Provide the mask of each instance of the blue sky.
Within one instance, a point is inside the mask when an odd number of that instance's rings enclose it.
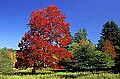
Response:
[[[18,46],[18,44],[25,32],[27,32],[29,28],[25,25],[27,24],[29,20],[27,19],[30,17],[31,11],[35,11],[40,8],[41,9],[53,4],[57,6],[62,12],[64,14],[67,16],[66,21],[70,23],[70,28],[73,35],[81,28],[86,28],[88,33],[88,37],[87,38],[91,40],[93,43],[97,44],[98,41],[100,37],[100,33],[104,23],[111,20],[114,20],[119,27],[120,23],[120,0],[0,0],[0,48],[5,47],[9,48],[18,49],[17,44]]]

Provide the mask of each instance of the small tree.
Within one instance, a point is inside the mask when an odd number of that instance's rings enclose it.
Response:
[[[79,40],[83,40],[87,39],[87,37],[86,39],[87,33],[86,29],[79,29],[77,33],[75,33],[74,38],[74,42],[80,43],[79,42],[81,41]]]
[[[10,55],[10,57],[13,62],[13,66],[15,66],[16,58],[16,50],[12,49],[8,49],[8,51]]]
[[[114,47],[108,39],[107,41],[106,39],[105,44],[103,48],[103,52],[110,53],[113,59],[116,57],[116,53]]]
[[[54,6],[49,6],[43,10],[39,10],[36,12],[32,12],[29,23],[30,30],[26,33],[19,44],[20,49],[17,53],[17,57],[16,68],[25,67],[23,68],[33,67],[33,71],[35,72],[35,69],[43,67],[50,67],[56,69],[63,67],[58,65],[59,61],[63,59],[63,58],[70,59],[72,56],[72,54],[70,53],[65,49],[71,41],[69,29],[69,23],[66,23],[65,20],[66,16],[63,14],[61,14],[61,12],[57,7],[53,5]]]
[[[90,67],[90,63],[89,65],[90,61],[91,63],[90,58],[92,58],[92,56],[95,51],[95,45],[90,42],[91,41],[85,40],[81,40],[79,43],[79,49],[74,53],[74,57],[76,57],[74,59],[79,62],[74,65],[78,68],[89,68]]]
[[[2,48],[4,49],[0,49],[0,72],[2,73],[6,73],[14,71],[13,70],[13,60],[12,60],[8,49],[6,48]]]
[[[93,53],[91,58],[90,59],[90,63],[89,63],[91,67],[96,69],[100,69],[103,68],[101,69],[108,68],[113,68],[111,67],[115,66],[114,60],[112,59],[110,54],[109,53],[105,53],[100,51],[97,51]]]

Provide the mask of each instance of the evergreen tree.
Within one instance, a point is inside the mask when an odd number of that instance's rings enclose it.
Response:
[[[74,60],[78,61],[79,62],[75,63],[75,67],[82,68],[90,68],[90,64],[88,63],[90,63],[90,59],[92,56],[92,55],[95,51],[95,47],[90,41],[86,40],[81,40],[79,44],[79,48],[76,52],[75,50],[74,56]]]
[[[110,21],[106,22],[103,26],[103,28],[101,34],[101,39],[99,40],[98,49],[101,50],[102,50],[103,45],[104,47],[105,41],[105,40],[109,40],[111,43],[115,48],[116,56],[115,60],[116,64],[115,66],[116,70],[120,72],[120,67],[119,69],[120,61],[119,63],[120,59],[120,29],[114,21]]]
[[[120,48],[119,50],[120,46],[120,30],[116,23],[113,21],[110,21],[106,22],[103,26],[102,32],[101,33],[101,37],[98,44],[98,49],[101,50],[102,50],[103,45],[104,47],[105,41],[105,40],[109,40],[111,43],[115,48],[115,50],[117,54],[116,53],[117,56],[115,57],[119,58],[120,55],[119,51],[120,53]]]
[[[85,28],[83,29],[79,29],[77,33],[75,33],[74,38],[74,42],[75,42],[79,43],[81,39],[82,40],[85,40],[87,35],[87,32]]]
[[[107,40],[106,39],[110,41],[111,41],[112,44],[116,46],[116,44],[117,46],[119,42],[120,44],[120,39],[119,41],[120,37],[120,30],[114,21],[110,21],[109,23],[109,21],[103,25],[102,33],[101,34],[103,38],[103,39]]]

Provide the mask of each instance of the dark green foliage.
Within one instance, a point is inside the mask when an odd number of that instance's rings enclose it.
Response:
[[[114,71],[117,72],[115,73],[120,72],[120,47],[118,46],[115,47],[117,52],[115,60],[115,64]],[[119,42],[119,44],[120,44],[120,43]]]
[[[95,52],[93,48],[92,48],[90,44],[86,45],[84,45],[80,46],[80,47],[74,54],[75,59],[73,59],[79,62],[75,63],[75,67],[82,68],[89,68],[90,66],[89,65],[91,56],[92,58],[92,53],[94,53]]]
[[[94,52],[96,53],[93,53],[92,59],[91,57],[90,60],[92,62],[88,63],[94,68],[98,68],[96,69],[101,68],[110,68],[114,66],[115,65],[114,60],[111,59],[111,55],[110,54],[99,51]]]
[[[10,56],[10,54],[7,48],[2,48],[4,49],[0,49],[0,73],[6,73],[14,71],[13,70],[13,61]]]
[[[73,43],[74,40],[74,37],[72,35],[70,31],[70,37]]]
[[[115,69],[119,71],[120,73],[120,66],[119,68],[120,62],[119,64],[120,56],[120,29],[114,21],[110,21],[106,22],[103,26],[103,28],[101,34],[101,39],[99,40],[98,49],[101,50],[102,50],[102,48],[104,45],[105,40],[109,40],[115,48],[116,54],[115,63],[116,61],[115,65],[116,63],[115,68]]]
[[[83,29],[79,29],[77,33],[75,33],[74,38],[74,42],[75,42],[79,43],[81,39],[82,40],[85,40],[87,35],[87,32],[85,28]]]
[[[102,51],[103,46],[104,48],[105,41],[103,37],[101,35],[99,42],[98,40],[99,43],[97,45],[97,49],[101,51]]]
[[[120,31],[118,27],[114,21],[110,21],[109,23],[109,21],[103,25],[102,33],[101,34],[103,38],[108,40],[111,41],[114,45],[118,44],[118,41],[120,44],[120,40],[117,39],[120,39],[119,36],[120,38]]]
[[[111,58],[110,54],[101,52],[97,52],[93,50],[89,51],[86,51],[84,48],[84,51],[79,50],[79,55],[78,53],[75,57],[75,61],[76,60],[79,62],[75,64],[75,67],[87,69],[91,69],[106,68],[112,68],[110,67],[114,66],[114,62]],[[90,50],[90,48],[87,49]]]
[[[104,45],[105,40],[109,40],[114,46],[120,46],[120,30],[114,21],[112,21],[108,22],[110,21],[106,22],[103,26],[102,32],[101,33],[101,37],[99,41],[98,47],[100,50],[103,45],[104,47],[103,43]]]
[[[78,69],[76,70],[83,69],[91,69],[106,68],[112,68],[110,67],[114,66],[114,60],[112,60],[111,55],[108,53],[101,52],[96,50],[96,46],[89,41],[87,40],[81,40],[79,44],[73,43],[72,46],[73,49],[72,50],[74,57],[75,58],[69,61],[69,62],[64,60],[64,65],[65,63],[67,68]]]

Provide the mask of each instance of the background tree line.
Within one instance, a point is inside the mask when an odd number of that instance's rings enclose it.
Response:
[[[120,37],[120,29],[114,21],[110,21],[106,22],[103,26],[103,30],[102,28],[100,40],[98,40],[98,44],[96,45],[91,42],[90,39],[87,39],[87,35],[88,35],[86,30],[85,28],[81,29],[79,29],[77,33],[74,34],[74,36],[71,36],[72,40],[73,40],[71,44],[69,45],[68,50],[69,51],[74,55],[74,58],[69,61],[64,61],[66,60],[61,61],[66,65],[66,68],[71,68],[79,70],[84,69],[103,69],[112,68],[115,72],[119,72],[120,70],[119,66],[120,64],[120,39],[119,41]]]

